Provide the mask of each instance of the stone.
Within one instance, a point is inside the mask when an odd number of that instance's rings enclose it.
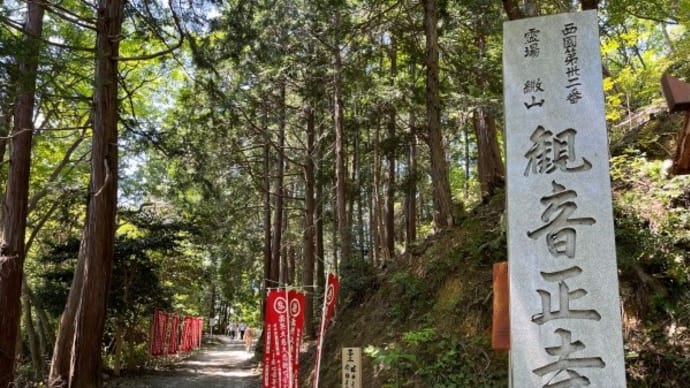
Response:
[[[504,96],[506,125],[507,197],[510,300],[511,376],[512,386],[523,388],[527,387],[586,386],[614,388],[626,387],[609,171],[609,157],[602,84],[602,72],[596,10],[516,20],[504,23]]]

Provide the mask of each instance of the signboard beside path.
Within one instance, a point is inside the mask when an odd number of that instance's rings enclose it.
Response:
[[[503,53],[506,132],[508,233],[511,335],[511,380],[514,387],[626,387],[608,161],[609,156],[606,130],[597,19],[595,10],[511,21],[504,24],[504,49]]]

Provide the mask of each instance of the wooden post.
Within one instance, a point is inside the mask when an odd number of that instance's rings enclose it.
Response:
[[[508,268],[508,261],[493,264],[493,306],[492,329],[492,348],[496,350],[510,350],[510,333],[509,310],[509,291]]]

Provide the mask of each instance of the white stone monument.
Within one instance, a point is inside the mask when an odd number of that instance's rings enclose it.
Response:
[[[506,135],[508,233],[511,334],[511,379],[513,387],[626,387],[608,158],[608,147],[605,118],[597,16],[595,11],[582,12],[523,19],[505,23],[503,52]]]
[[[342,388],[362,388],[362,371],[361,348],[357,347],[342,347]]]

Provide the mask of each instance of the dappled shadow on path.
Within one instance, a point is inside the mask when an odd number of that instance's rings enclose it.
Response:
[[[259,373],[253,360],[253,352],[245,351],[243,342],[224,336],[217,336],[213,339],[220,341],[217,344],[205,347],[195,355],[176,364],[170,368],[165,370],[148,371],[141,375],[114,379],[108,382],[105,386],[109,388],[213,388],[227,387],[240,388],[258,388],[260,384]]]

